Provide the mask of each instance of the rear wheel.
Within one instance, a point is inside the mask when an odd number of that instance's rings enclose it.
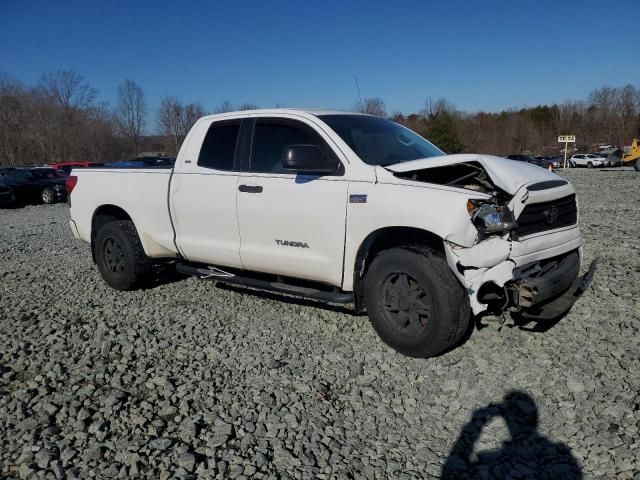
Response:
[[[113,288],[119,290],[131,290],[142,287],[148,279],[151,266],[150,260],[146,257],[134,224],[130,221],[115,221],[106,224],[99,230],[94,244],[96,263],[101,274],[106,283]]]
[[[55,195],[53,190],[51,188],[47,187],[41,191],[41,200],[43,204],[50,204],[54,203],[55,199]]]
[[[467,294],[452,273],[443,257],[432,250],[420,246],[389,249],[379,254],[373,261],[365,278],[365,303],[370,321],[382,340],[397,351],[408,356],[424,358],[443,352],[458,342],[467,329],[470,319],[470,308]]]

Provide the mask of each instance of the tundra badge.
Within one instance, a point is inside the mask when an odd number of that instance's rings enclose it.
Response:
[[[306,242],[282,240],[276,239],[275,241],[277,245],[293,247],[306,248],[310,248],[308,244]]]

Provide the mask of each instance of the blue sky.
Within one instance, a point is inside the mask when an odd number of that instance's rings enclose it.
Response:
[[[224,2],[156,1],[46,1],[0,0],[0,70],[10,73],[29,85],[35,83],[43,72],[70,68],[84,75],[86,81],[99,89],[100,100],[114,103],[117,85],[126,78],[134,80],[143,88],[152,112],[163,95],[174,95],[186,102],[199,101],[210,111],[226,99],[235,105],[248,101],[263,107],[275,106],[349,108],[357,98],[354,80],[358,76],[363,97],[381,96],[389,111],[419,111],[427,98],[445,97],[460,109],[470,111],[489,111],[586,97],[592,89],[605,85],[618,86],[630,83],[640,86],[640,0],[598,1],[400,1],[228,1]],[[628,18],[636,18],[633,28],[624,28]]]

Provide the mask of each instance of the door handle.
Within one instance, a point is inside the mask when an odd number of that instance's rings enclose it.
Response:
[[[240,192],[249,193],[262,193],[263,189],[263,187],[261,186],[247,185],[242,184],[244,185],[239,185],[238,189]]]

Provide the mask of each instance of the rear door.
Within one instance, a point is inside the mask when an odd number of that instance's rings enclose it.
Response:
[[[240,255],[245,269],[325,282],[337,286],[341,286],[344,248],[348,182],[345,159],[338,157],[342,164],[341,168],[332,175],[308,175],[284,170],[281,164],[281,155],[284,148],[289,145],[314,144],[321,148],[325,155],[337,155],[330,146],[328,137],[314,129],[309,121],[279,118],[256,118],[252,138],[250,166],[238,175],[238,219],[240,227],[241,244]]]
[[[237,173],[236,169],[238,149],[242,119],[201,121],[185,141],[185,152],[174,174],[171,185],[172,217],[176,234],[176,243],[182,255],[189,260],[222,266],[241,267],[239,248],[240,244],[236,205]]]

